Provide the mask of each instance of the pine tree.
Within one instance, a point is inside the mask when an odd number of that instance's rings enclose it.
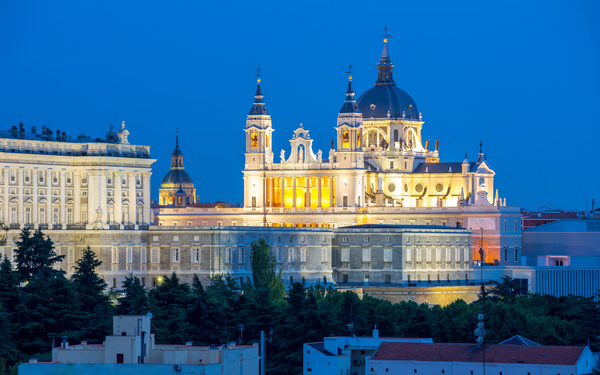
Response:
[[[108,298],[105,293],[106,285],[105,281],[96,273],[96,270],[102,263],[96,256],[89,246],[83,250],[81,258],[76,261],[75,271],[71,278],[76,290],[77,296],[81,303],[84,310],[89,313],[93,313],[98,305],[108,303]]]
[[[51,239],[43,234],[40,228],[32,233],[27,226],[20,232],[19,241],[16,242],[17,248],[14,250],[17,267],[17,273],[21,281],[29,282],[35,277],[50,278],[55,271],[52,267],[55,264],[60,262],[64,259],[64,255],[57,255],[54,249],[54,245]]]
[[[17,305],[19,304],[20,296],[20,292],[19,281],[17,275],[13,270],[10,260],[5,256],[0,265],[0,305],[4,307],[5,312],[9,314],[13,314]]]
[[[123,282],[122,287],[126,294],[124,297],[120,297],[116,308],[117,314],[124,315],[144,315],[151,311],[150,304],[146,290],[138,278],[134,276],[135,277],[126,277],[125,281]]]
[[[281,276],[281,269],[277,270],[277,263],[275,258],[271,253],[271,248],[264,238],[260,238],[259,240],[252,243],[251,248],[251,265],[253,282],[255,289],[266,289],[269,293],[269,298],[273,301],[281,301],[285,295],[285,290]]]

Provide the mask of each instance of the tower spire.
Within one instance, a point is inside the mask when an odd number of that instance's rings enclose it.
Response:
[[[354,98],[355,94],[353,90],[352,81],[352,69],[353,67],[351,62],[348,67],[348,71],[345,73],[349,74],[348,79],[349,79],[348,86],[346,94],[346,99],[339,113],[354,113],[358,112],[358,107]]]
[[[253,76],[257,77],[257,87],[255,95],[255,100],[252,108],[249,113],[249,115],[269,115],[269,114],[264,104],[262,92],[261,87],[261,78],[262,74],[261,73],[262,70],[259,65],[256,71],[258,73]]]
[[[384,33],[381,37],[383,38],[384,44],[382,54],[379,63],[377,63],[378,69],[378,79],[375,86],[383,86],[396,85],[393,79],[393,67],[394,65],[391,61],[388,50],[387,45],[388,39],[392,36],[386,32],[388,31],[387,25],[384,28]]]
[[[184,168],[183,159],[183,154],[180,148],[179,149],[178,135],[178,131],[177,129],[176,136],[176,144],[174,150],[172,154],[172,158],[171,169],[182,169]]]

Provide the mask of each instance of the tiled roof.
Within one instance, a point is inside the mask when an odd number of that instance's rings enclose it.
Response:
[[[486,345],[481,347],[472,344],[412,343],[404,343],[384,342],[374,355],[372,360],[420,361],[435,362],[483,362],[483,356],[485,350],[485,363],[516,363],[573,366],[580,357],[584,349],[583,347],[563,346],[540,346]]]

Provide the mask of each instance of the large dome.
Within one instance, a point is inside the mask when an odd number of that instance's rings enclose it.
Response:
[[[408,119],[419,120],[419,113],[415,102],[406,92],[396,86],[393,76],[393,69],[394,65],[389,56],[387,45],[387,36],[384,37],[384,45],[381,58],[377,64],[378,70],[378,78],[374,87],[368,90],[360,96],[357,102],[358,109],[362,114],[363,119],[387,119],[389,117],[393,119]]]
[[[162,184],[191,184],[193,183],[192,179],[187,172],[182,169],[172,169],[166,174],[161,183]]]
[[[406,119],[410,119],[419,120],[419,113],[415,102],[406,92],[399,88],[394,85],[378,85],[368,90],[360,96],[357,102],[359,112],[361,112],[364,119],[375,118],[387,118],[389,112],[391,119],[402,119],[404,113]]]

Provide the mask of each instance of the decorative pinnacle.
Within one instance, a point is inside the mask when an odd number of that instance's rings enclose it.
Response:
[[[380,36],[384,38],[384,43],[387,43],[388,39],[389,38],[393,35],[387,34],[388,29],[389,30],[385,24],[384,30],[384,34]]]
[[[261,72],[262,70],[259,65],[256,70],[257,72],[258,73],[253,75],[256,77],[258,77],[257,80],[258,83],[262,82],[261,81],[260,77],[262,76]]]

